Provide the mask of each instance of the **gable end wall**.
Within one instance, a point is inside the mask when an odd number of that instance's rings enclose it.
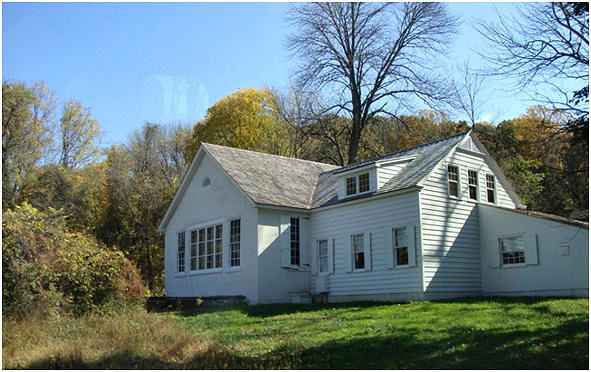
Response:
[[[478,171],[479,181],[479,196],[481,201],[486,200],[485,173],[493,173],[484,158],[486,157],[455,150],[443,163],[437,167],[426,181],[420,193],[423,248],[423,286],[426,298],[457,296],[460,291],[467,295],[480,294],[481,288],[480,228],[477,203],[468,200],[468,169]],[[447,169],[448,163],[459,167],[461,197],[457,199],[448,196]],[[497,177],[497,193],[498,205],[510,208],[516,207],[503,188]]]

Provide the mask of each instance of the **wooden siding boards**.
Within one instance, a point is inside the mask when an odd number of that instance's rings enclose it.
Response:
[[[424,183],[424,187],[420,192],[421,204],[423,272],[423,288],[426,294],[442,292],[464,292],[468,293],[481,292],[480,229],[477,202],[469,200],[468,187],[468,170],[478,171],[479,202],[486,203],[486,174],[493,174],[486,155],[455,150],[445,160],[442,165],[438,166]],[[460,198],[455,198],[448,196],[447,164],[458,166],[460,178]],[[497,205],[515,208],[514,204],[495,174],[497,180],[496,185]],[[470,144],[472,150],[474,145]]]
[[[417,238],[417,267],[393,269],[387,268],[386,259],[386,232],[393,227],[407,225],[412,230],[414,226],[419,226],[418,192],[414,191],[405,194],[339,207],[315,212],[310,225],[310,236],[311,244],[315,245],[318,239],[334,238],[334,273],[328,277],[330,295],[333,296],[422,292],[420,242]],[[350,258],[350,253],[346,251],[345,239],[350,235],[356,233],[371,233],[371,270],[356,272],[348,272],[346,263]],[[315,292],[317,273],[312,272],[311,291]]]

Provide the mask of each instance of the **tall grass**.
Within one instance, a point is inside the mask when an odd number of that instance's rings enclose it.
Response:
[[[79,318],[61,318],[49,320],[31,319],[24,321],[4,320],[2,333],[3,343],[2,353],[3,357],[2,367],[6,369],[28,368],[39,369],[53,368],[62,369],[82,368],[103,369],[137,368],[142,369],[167,368],[224,368],[225,358],[220,358],[223,351],[220,345],[206,337],[180,328],[176,323],[157,314],[149,314],[139,307],[130,307],[118,311],[101,314],[94,314]]]

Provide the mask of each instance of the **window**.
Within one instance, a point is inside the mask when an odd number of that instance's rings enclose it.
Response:
[[[449,165],[448,168],[448,179],[449,191],[449,195],[453,196],[458,197],[459,193],[458,178],[458,167]]]
[[[181,273],[185,272],[185,232],[180,232],[179,234],[178,232],[177,245],[177,272]]]
[[[398,266],[409,265],[408,242],[408,235],[406,226],[401,228],[395,228],[393,231],[394,236],[393,237],[394,249],[395,265]]]
[[[197,256],[198,258],[197,251],[197,230],[194,230],[190,232],[191,238],[190,270],[193,271],[197,270]]]
[[[191,231],[191,271],[218,268],[222,268],[222,243],[223,229],[222,224],[218,224]]]
[[[321,273],[327,273],[328,271],[328,240],[319,240],[318,243],[318,272]]]
[[[487,197],[487,201],[491,203],[495,203],[495,192],[496,194],[495,187],[495,179],[494,175],[488,174],[486,176]]]
[[[469,198],[472,200],[478,200],[478,172],[476,171],[468,170],[468,174],[469,194]]]
[[[352,195],[357,193],[356,188],[356,177],[350,177],[346,179],[346,190],[347,196]]]
[[[359,175],[359,192],[365,192],[369,191],[369,173],[366,173]]]
[[[353,254],[354,268],[355,270],[360,269],[365,269],[364,244],[364,235],[362,234],[351,235],[352,242]]]
[[[300,222],[299,218],[295,218],[291,217],[290,220],[290,264],[296,266],[300,266]]]
[[[231,267],[235,267],[240,266],[240,219],[230,221],[230,263]]]
[[[353,195],[359,193],[368,192],[370,189],[369,173],[364,173],[357,176],[348,177],[346,180],[346,195],[348,196]]]
[[[502,257],[502,261],[503,265],[524,264],[525,262],[525,249],[523,236],[517,236],[511,237],[499,238],[499,244],[501,251]]]

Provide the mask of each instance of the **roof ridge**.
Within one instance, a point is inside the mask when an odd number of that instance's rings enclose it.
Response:
[[[335,169],[323,172],[320,174],[339,171],[341,169],[350,168],[354,168],[357,164],[366,163],[370,164],[387,157],[401,153],[406,152],[430,145],[459,136],[464,136],[471,132],[469,130],[464,132],[463,132],[435,140],[419,145],[405,149],[386,154],[376,157],[354,163]]]
[[[285,156],[273,154],[257,151],[242,149],[234,147],[227,146],[202,142],[200,143],[203,145],[221,147],[230,149],[235,150],[253,153],[282,158],[292,160],[323,165],[326,165],[334,167],[339,167],[337,166],[332,164],[320,162],[297,158]]]

